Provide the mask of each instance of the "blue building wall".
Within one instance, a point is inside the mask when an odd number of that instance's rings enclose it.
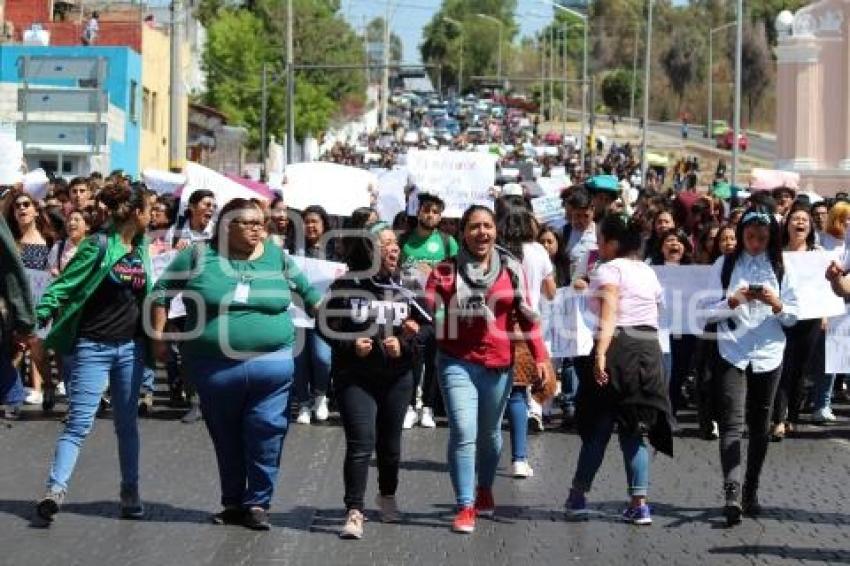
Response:
[[[0,45],[0,82],[21,83],[19,68],[22,56],[43,56],[81,58],[102,57],[106,58],[106,87],[110,104],[125,112],[124,140],[109,140],[111,169],[121,169],[134,176],[140,175],[139,166],[141,131],[141,103],[142,65],[140,55],[128,47],[92,46],[42,46]],[[65,80],[37,79],[29,82],[33,86],[77,86],[74,80]],[[131,113],[131,94],[135,94],[135,121]],[[131,81],[136,83],[135,93],[131,93]]]

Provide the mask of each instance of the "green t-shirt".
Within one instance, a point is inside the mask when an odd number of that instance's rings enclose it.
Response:
[[[233,357],[227,352],[236,352],[244,354],[272,352],[292,345],[295,340],[295,329],[288,310],[292,302],[291,291],[298,293],[307,305],[316,306],[322,299],[304,275],[280,248],[266,241],[263,255],[254,260],[232,260],[222,257],[212,248],[204,243],[196,252],[194,247],[185,248],[172,262],[155,285],[154,293],[163,291],[182,292],[187,315],[185,331],[189,333],[200,326],[199,335],[185,342],[183,347],[187,353],[207,357]],[[158,304],[166,304],[170,297],[158,296]]]
[[[404,264],[410,264],[424,262],[432,266],[448,258],[456,256],[458,249],[458,245],[456,241],[453,237],[443,234],[439,230],[435,230],[426,238],[421,237],[415,229],[405,241],[402,250],[402,260]],[[448,245],[448,250],[446,250],[446,242]]]

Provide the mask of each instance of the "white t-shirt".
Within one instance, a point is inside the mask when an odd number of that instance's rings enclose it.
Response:
[[[620,327],[643,326],[659,327],[659,311],[658,306],[662,299],[663,290],[653,269],[642,261],[623,258],[619,258],[598,265],[595,271],[591,273],[590,280],[591,296],[595,296],[603,285],[615,285],[618,289],[619,299],[617,311],[616,326]],[[591,303],[595,313],[599,315],[599,299],[594,299]]]
[[[523,257],[522,262],[523,269],[525,273],[528,287],[528,292],[531,305],[535,312],[539,312],[542,283],[546,277],[553,275],[554,269],[547,251],[542,245],[536,242],[527,242],[522,244]]]

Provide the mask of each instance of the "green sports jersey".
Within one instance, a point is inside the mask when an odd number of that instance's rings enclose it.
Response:
[[[456,256],[458,249],[458,244],[454,238],[443,233],[438,230],[434,230],[428,237],[422,238],[415,229],[403,242],[402,251],[402,261],[406,264],[418,263],[422,262],[434,265],[448,258]]]

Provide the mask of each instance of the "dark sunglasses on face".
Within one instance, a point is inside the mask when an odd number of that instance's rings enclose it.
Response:
[[[15,208],[19,210],[25,210],[31,207],[32,206],[32,202],[27,200],[28,201],[18,201],[14,203]]]

